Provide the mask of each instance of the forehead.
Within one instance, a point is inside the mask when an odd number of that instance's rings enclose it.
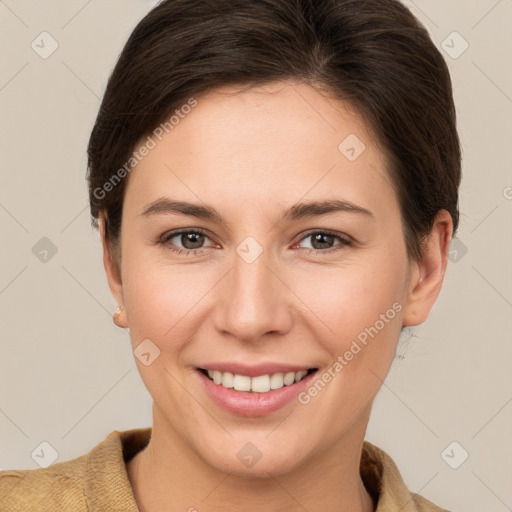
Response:
[[[127,193],[136,188],[139,196],[151,200],[169,193],[175,195],[179,191],[190,197],[194,195],[229,198],[235,201],[268,201],[269,197],[287,198],[291,203],[306,195],[323,197],[338,192],[360,202],[364,200],[367,206],[378,207],[383,195],[394,195],[386,168],[386,160],[371,129],[351,105],[344,103],[309,85],[298,82],[279,82],[242,91],[240,87],[224,87],[196,98],[196,106],[180,117],[178,122],[158,140],[155,147],[137,165],[129,180]]]
[[[218,142],[219,136],[237,144],[237,148],[246,150],[254,146],[253,141],[265,142],[267,147],[277,147],[284,142],[306,144],[325,149],[338,150],[339,143],[350,133],[356,134],[369,145],[379,145],[371,127],[366,123],[355,107],[347,102],[336,99],[316,86],[290,80],[242,89],[235,86],[226,86],[209,92],[197,98],[197,105],[189,115],[181,116],[179,135],[186,137],[193,134],[195,141],[202,140],[206,143],[213,139]],[[284,153],[288,146],[282,147]]]

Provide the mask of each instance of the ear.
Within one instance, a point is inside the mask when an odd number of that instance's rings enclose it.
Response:
[[[113,317],[114,323],[120,327],[124,328],[128,327],[126,312],[124,308],[123,288],[121,276],[121,272],[119,260],[120,260],[114,252],[112,245],[106,238],[105,233],[105,217],[103,213],[100,213],[98,222],[103,250],[103,261],[109,287],[114,298],[119,306],[123,306],[118,314],[117,311]]]
[[[414,263],[412,272],[413,280],[410,284],[409,293],[405,302],[403,321],[403,326],[416,326],[425,322],[440,292],[444,278],[447,265],[450,246],[453,230],[451,215],[445,210],[440,210],[437,215],[431,231],[424,241],[422,248],[422,255],[420,260]]]

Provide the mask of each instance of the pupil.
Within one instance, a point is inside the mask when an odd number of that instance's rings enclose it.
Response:
[[[323,245],[321,244],[325,245],[325,244],[329,245],[329,242],[321,242],[321,240],[322,238],[333,239],[333,235],[332,235],[322,233],[316,234],[313,238],[314,242],[313,243],[313,247],[318,248],[316,249],[325,248],[327,247],[315,247],[315,243],[320,240],[320,244]]]
[[[185,233],[182,237],[182,242],[185,247],[189,249],[194,249],[200,247],[204,240],[204,235],[196,233]],[[319,249],[328,247],[332,241],[334,235],[320,233],[313,236],[313,245],[315,248]],[[192,243],[193,247],[187,247],[188,242]],[[315,247],[319,243],[321,247]],[[323,239],[327,239],[327,243],[326,240],[322,241]]]
[[[196,233],[187,233],[182,236],[182,242],[185,248],[189,249],[193,249],[198,248],[200,247],[205,235],[200,234]],[[191,247],[186,245],[190,242],[193,244],[199,244],[196,246]],[[197,237],[196,241],[195,239],[194,241],[193,237]]]

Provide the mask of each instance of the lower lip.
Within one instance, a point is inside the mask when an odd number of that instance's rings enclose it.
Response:
[[[273,390],[263,393],[246,392],[225,388],[224,386],[216,384],[198,369],[197,372],[210,397],[220,406],[226,410],[237,415],[249,417],[262,416],[269,414],[278,410],[283,407],[292,400],[308,386],[309,382],[317,372],[313,372],[309,374],[300,381],[290,385],[286,385],[279,389]]]

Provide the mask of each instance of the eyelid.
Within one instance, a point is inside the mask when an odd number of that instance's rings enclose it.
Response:
[[[355,241],[348,235],[327,229],[314,228],[302,233],[298,236],[297,240],[300,241],[309,236],[318,233],[327,234],[338,237],[342,239],[347,242],[351,241]],[[206,230],[202,228],[196,228],[193,227],[189,228],[183,228],[166,232],[158,238],[163,241],[168,240],[168,239],[183,233],[195,233],[204,235],[211,239]]]
[[[166,232],[162,235],[161,235],[157,241],[159,243],[165,244],[171,239],[182,234],[186,234],[191,233],[201,235],[203,235],[212,241],[213,241],[206,230],[202,228],[195,228],[183,228]],[[204,247],[193,250],[189,249],[179,249],[185,251],[197,252],[206,248]]]
[[[344,233],[339,233],[328,229],[314,228],[299,235],[296,242],[292,243],[292,248],[297,246],[298,244],[314,234],[323,234],[335,237],[342,242],[327,249],[301,248],[304,250],[318,254],[326,254],[339,250],[341,245],[341,248],[354,245],[355,243],[354,239]],[[158,239],[157,243],[164,245],[168,244],[170,239],[185,233],[191,233],[203,235],[213,241],[205,229],[190,227],[170,231],[165,233]],[[183,253],[190,254],[198,254],[210,247],[219,247],[214,241],[214,245],[192,249],[169,247],[171,251],[181,254]]]
[[[159,239],[161,241],[165,241],[175,237],[175,236],[186,233],[193,233],[200,234],[208,236],[206,231],[204,229],[200,228],[196,228],[190,227],[192,228],[182,228],[174,230],[167,231],[160,236]]]
[[[348,235],[327,229],[315,228],[300,234],[298,240],[299,242],[308,237],[314,234],[320,233],[321,234],[326,234],[331,236],[336,237],[342,240],[346,243],[355,243],[354,239]]]

